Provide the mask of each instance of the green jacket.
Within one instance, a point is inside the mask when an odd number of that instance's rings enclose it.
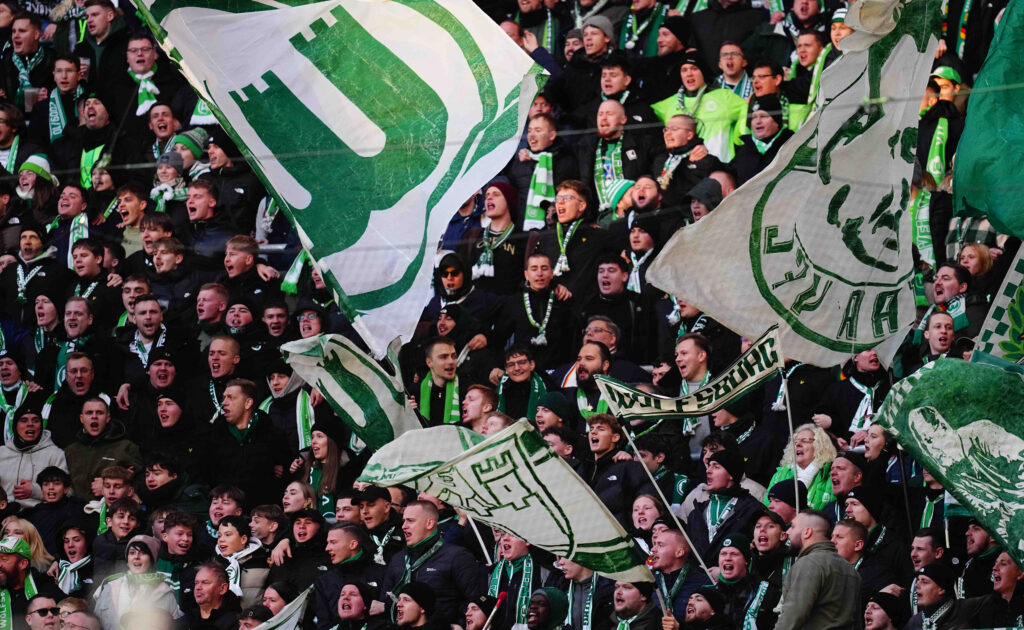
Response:
[[[861,589],[861,577],[854,567],[837,554],[835,545],[827,540],[808,545],[800,553],[790,569],[783,587],[781,614],[775,626],[775,630],[817,630],[821,629],[838,630],[862,628],[860,607],[852,604]]]
[[[808,504],[811,509],[820,510],[835,499],[832,490],[830,476],[831,462],[827,462],[818,472],[808,488]],[[778,482],[792,479],[794,475],[794,470],[792,466],[780,466],[773,475],[767,487],[769,490]],[[769,502],[769,498],[766,493],[763,503],[767,506]]]
[[[734,155],[734,146],[739,144],[740,130],[744,127],[748,102],[728,89],[705,86],[706,90],[701,96],[683,96],[684,110],[679,101],[679,92],[652,105],[655,114],[666,124],[673,115],[690,114],[698,121],[698,136],[702,139],[710,154],[725,162],[731,161]]]

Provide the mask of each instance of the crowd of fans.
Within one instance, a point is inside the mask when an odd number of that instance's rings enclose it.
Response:
[[[432,298],[401,355],[400,372],[425,427],[456,423],[487,435],[526,417],[631,534],[657,582],[620,583],[473,521],[436,498],[402,487],[383,489],[354,482],[371,454],[324,400],[280,358],[281,343],[328,332],[361,342],[314,268],[298,252],[298,239],[240,152],[125,3],[119,9],[107,0],[0,0],[0,331],[0,418],[0,626],[32,629],[251,628],[271,618],[312,585],[302,628],[355,630],[388,627],[609,630],[843,627],[938,629],[1021,625],[1020,570],[992,537],[871,420],[893,382],[940,356],[964,358],[1019,241],[995,233],[986,221],[951,218],[947,181],[969,86],[984,56],[1001,3],[947,2],[942,46],[922,104],[913,208],[928,228],[916,231],[920,323],[889,370],[869,350],[830,370],[788,360],[782,373],[725,410],[692,421],[619,424],[594,383],[604,373],[657,395],[682,396],[704,386],[747,348],[750,341],[646,281],[646,269],[675,229],[709,215],[735,188],[761,171],[813,111],[821,72],[842,55],[846,6],[831,0],[773,0],[753,6],[749,0],[612,1],[481,0],[478,4],[552,76],[532,105],[520,147],[504,172],[455,212],[438,246]]]

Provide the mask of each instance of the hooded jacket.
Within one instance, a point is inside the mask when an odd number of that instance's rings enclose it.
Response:
[[[84,429],[79,431],[74,442],[65,449],[68,465],[68,471],[72,479],[72,486],[76,497],[87,498],[92,497],[91,484],[107,466],[119,465],[127,468],[138,467],[141,457],[139,447],[127,438],[125,426],[120,421],[112,420],[97,437],[86,433]]]
[[[33,481],[31,497],[24,499],[16,499],[25,508],[33,507],[42,500],[41,488],[36,482],[36,475],[47,467],[54,466],[66,471],[68,470],[64,452],[54,444],[49,431],[43,430],[38,440],[30,444],[17,444],[21,441],[16,438],[5,443],[0,449],[0,480],[9,499],[14,501],[13,487],[24,478]]]
[[[218,207],[221,214],[226,214],[235,232],[248,233],[255,229],[255,217],[259,202],[266,194],[265,189],[248,164],[241,162],[204,173],[201,178],[210,180],[218,189]]]

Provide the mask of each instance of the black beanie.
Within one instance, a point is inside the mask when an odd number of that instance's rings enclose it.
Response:
[[[725,597],[717,590],[713,586],[702,586],[695,591],[695,594],[699,594],[708,602],[715,614],[722,614],[725,608],[726,602]]]
[[[857,486],[850,490],[846,497],[847,500],[851,498],[855,499],[860,502],[876,521],[881,521],[883,503],[881,494],[877,491],[866,486]]]
[[[726,449],[715,453],[709,457],[709,462],[716,462],[726,469],[728,473],[732,476],[734,484],[738,485],[743,477],[745,469],[745,464],[742,455],[738,452]]]
[[[944,563],[936,561],[924,566],[919,572],[919,574],[927,577],[936,583],[938,587],[946,591],[947,596],[955,595],[953,590],[956,580],[956,576],[951,568]]]
[[[408,583],[402,587],[399,594],[406,594],[416,602],[428,617],[432,616],[436,607],[436,596],[432,588],[425,583],[413,581]]]

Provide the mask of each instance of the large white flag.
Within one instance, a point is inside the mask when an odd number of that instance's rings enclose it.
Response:
[[[841,41],[845,54],[822,73],[816,111],[778,153],[771,166],[727,197],[708,217],[677,232],[651,266],[647,277],[654,285],[695,306],[729,328],[751,338],[777,323],[786,357],[822,366],[833,365],[863,350],[877,346],[883,361],[888,361],[915,315],[912,283],[911,230],[907,211],[916,145],[919,104],[936,50],[940,0],[859,0],[851,4],[846,23],[856,31]]]
[[[375,453],[366,466],[360,480],[382,486],[409,485],[465,512],[474,519],[500,529],[543,549],[621,581],[654,581],[633,541],[590,488],[548,445],[527,420],[523,419],[493,436],[481,436],[461,427],[443,426],[408,432]]]
[[[171,58],[178,60],[184,74],[238,144],[293,223],[344,310],[379,357],[387,340],[410,335],[428,295],[434,247],[456,208],[506,164],[514,150],[532,99],[544,81],[543,71],[470,0],[275,0],[137,0],[135,4]]]

